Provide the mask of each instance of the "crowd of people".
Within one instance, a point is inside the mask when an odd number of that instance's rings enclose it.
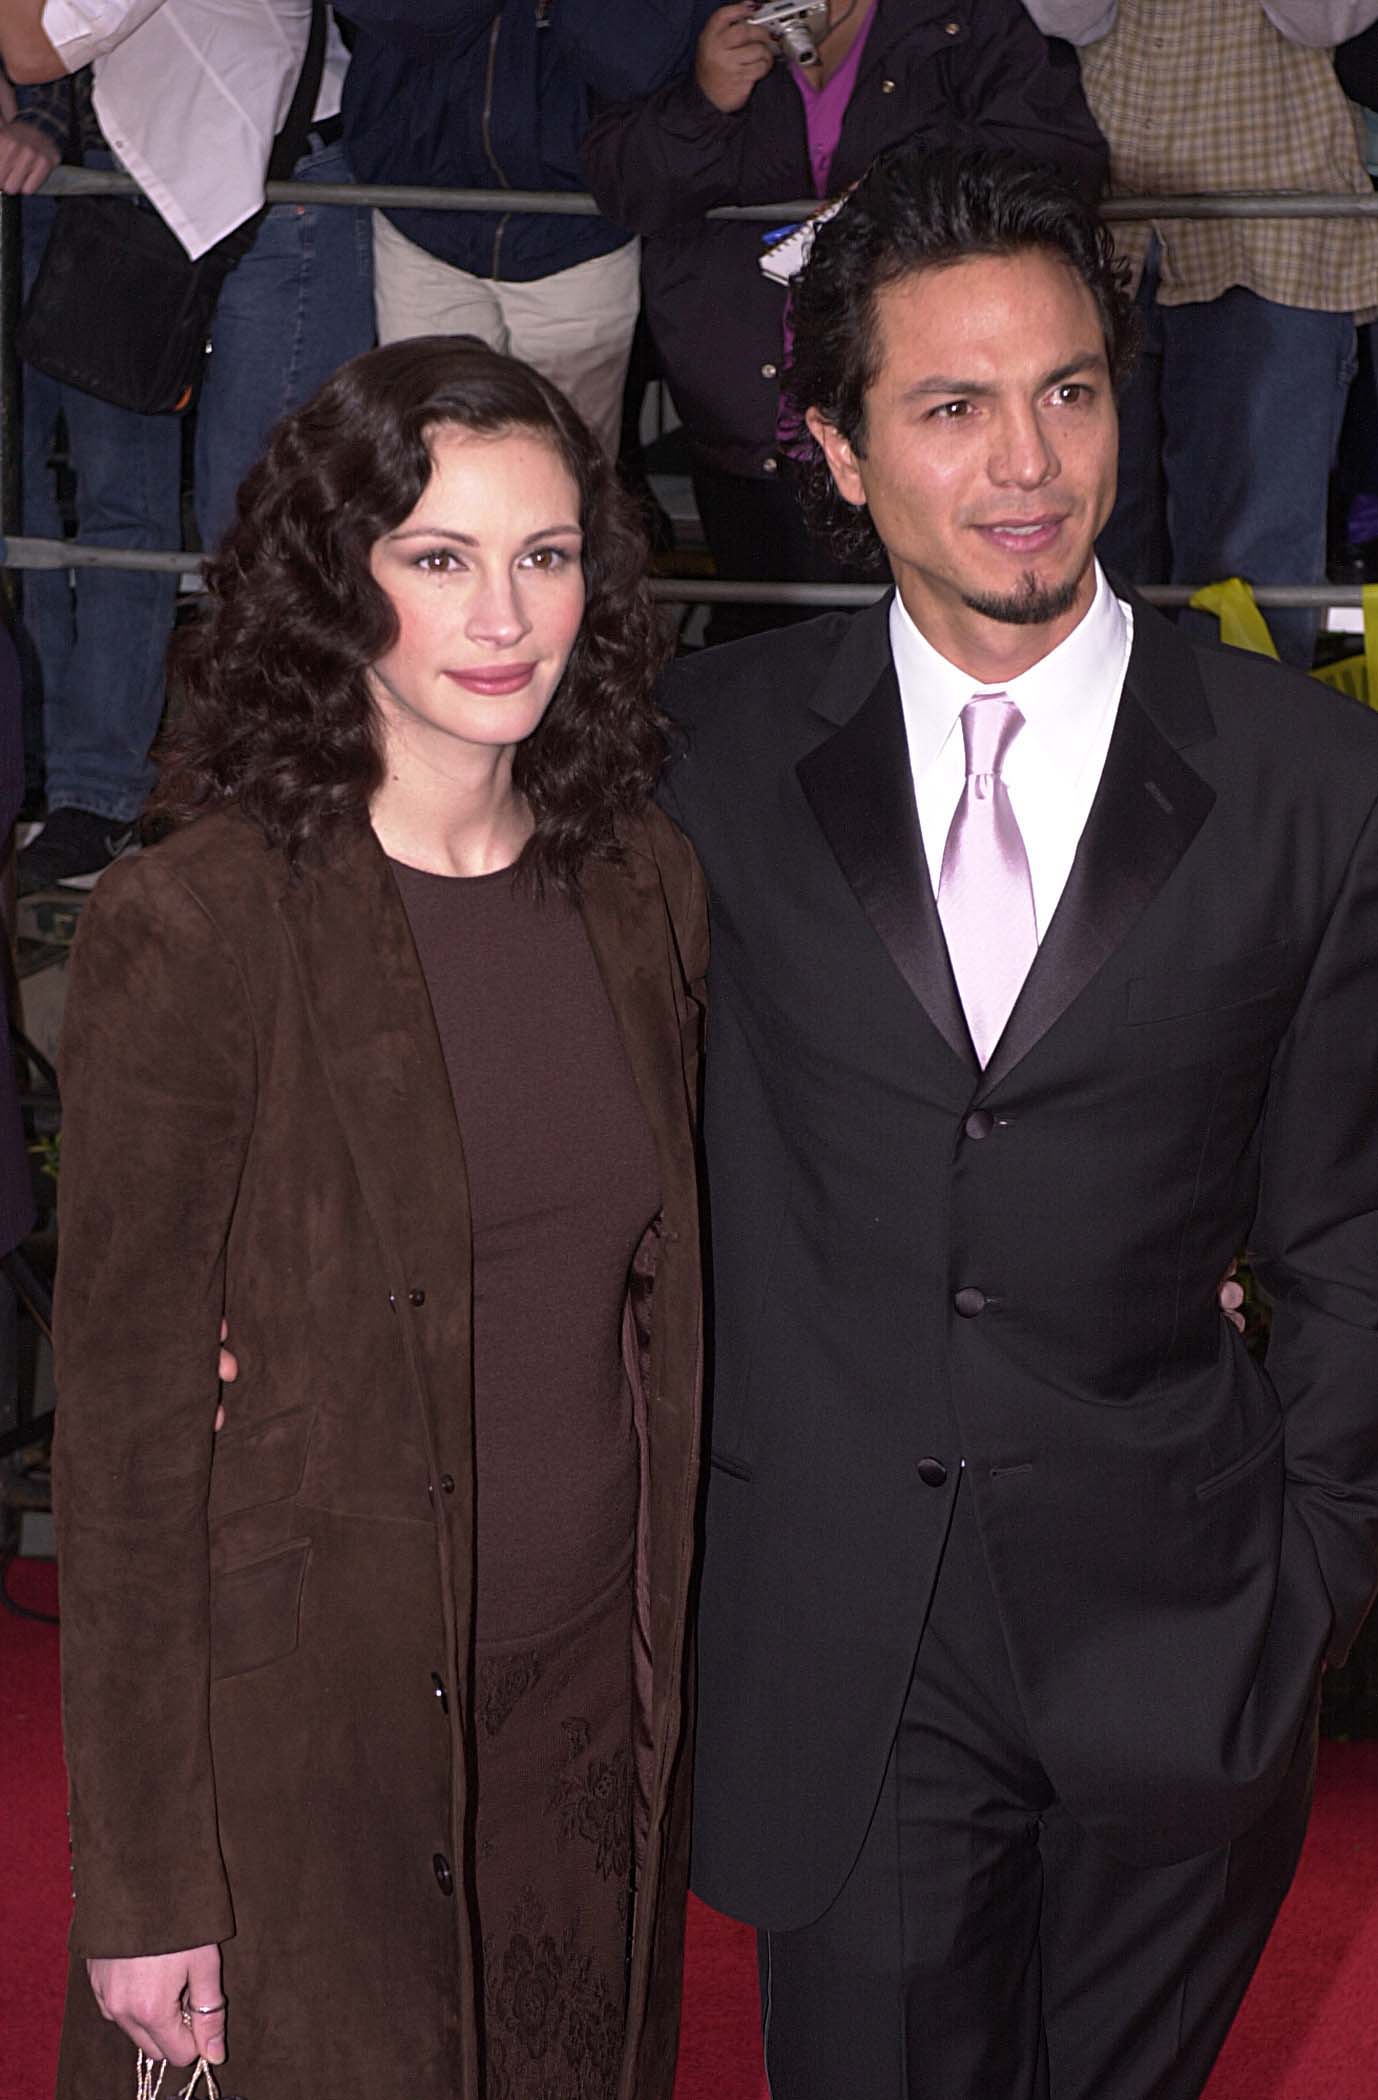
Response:
[[[27,625],[45,675],[49,813],[23,880],[101,879],[81,917],[64,1020],[55,1472],[75,1907],[58,2100],[158,2089],[170,2065],[252,2100],[672,2100],[686,1887],[758,1928],[766,2077],[780,2100],[1198,2100],[1297,1864],[1314,1777],[1320,1672],[1347,1655],[1378,1582],[1378,1182],[1371,971],[1378,930],[1378,721],[1370,711],[1157,615],[1097,548],[1186,565],[1230,394],[1286,417],[1296,355],[1328,468],[1362,300],[1363,227],[1299,249],[1287,228],[1108,230],[1094,208],[1103,184],[1230,189],[1261,164],[1247,113],[1298,126],[1269,150],[1297,188],[1368,181],[1330,44],[1378,23],[1378,2],[826,0],[790,49],[744,5],[603,7],[554,0],[358,0],[349,47],[318,0],[44,0],[2,50],[18,88],[0,172],[38,197],[57,150],[114,157],[192,249],[256,222],[217,307],[194,447],[205,595],[174,639],[147,850],[126,857],[162,687],[108,740],[96,687],[128,624],[64,591],[65,654]],[[611,451],[639,306],[686,428],[709,548],[759,581],[792,545],[814,574],[893,578],[877,604],[667,659],[637,516]],[[606,218],[264,205],[263,181],[282,164],[379,181],[592,191]],[[104,405],[33,387],[32,462],[64,418],[78,511],[138,478],[152,510],[180,491],[180,421],[114,410],[161,433],[137,469]],[[1221,532],[1295,502],[1291,562],[1326,480],[1248,429]],[[715,205],[833,197],[790,272]],[[1243,1250],[1274,1309],[1266,1369],[1235,1330]],[[190,168],[233,114],[236,182],[205,189]],[[181,52],[197,124],[150,66]]]
[[[196,410],[191,512],[199,545],[213,550],[231,519],[235,490],[275,421],[366,344],[434,332],[470,334],[529,361],[565,391],[612,450],[624,426],[624,381],[639,313],[683,430],[698,515],[717,574],[750,582],[874,580],[874,558],[830,551],[802,523],[798,448],[781,418],[780,375],[788,349],[788,284],[761,270],[762,226],[708,219],[713,206],[835,198],[880,151],[905,140],[1007,149],[1065,173],[1086,196],[1244,190],[1368,191],[1354,105],[1374,70],[1369,0],[1221,0],[1185,10],[1170,0],[973,0],[957,10],[920,0],[829,0],[811,17],[815,59],[800,65],[753,16],[753,0],[356,0],[342,28],[321,0],[49,1],[6,35],[13,78],[0,111],[0,187],[24,195],[24,281],[31,286],[59,205],[41,187],[59,161],[130,170],[194,257],[246,224],[253,240],[223,284]],[[1129,582],[1320,582],[1326,573],[1327,493],[1362,329],[1378,310],[1378,231],[1368,219],[1228,219],[1124,225],[1117,246],[1134,272],[1146,348],[1123,408],[1119,498],[1102,551]],[[162,666],[178,605],[173,576],[36,572],[24,584],[29,808],[47,819],[20,863],[25,888],[90,879],[133,841],[164,701]],[[68,510],[88,543],[139,549],[183,545],[185,459],[179,419],[133,413],[29,369],[24,382],[23,528],[58,537]],[[262,204],[269,169],[308,181],[592,192],[604,216]],[[1347,467],[1351,499],[1378,485],[1378,417],[1360,414]],[[714,609],[705,639],[720,641],[799,614],[752,605]],[[1282,655],[1310,662],[1318,615],[1305,609],[1272,616]],[[294,88],[314,64],[308,108],[296,139],[282,137]],[[60,503],[55,459],[71,464]]]

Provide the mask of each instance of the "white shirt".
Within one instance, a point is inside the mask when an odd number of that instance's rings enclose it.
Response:
[[[978,693],[1000,691],[1018,706],[1024,719],[1001,770],[1029,861],[1038,938],[1042,940],[1063,891],[1099,783],[1115,723],[1132,641],[1133,624],[1131,607],[1116,598],[1097,563],[1095,597],[1077,628],[1033,667],[1001,686],[981,685],[939,653],[916,627],[896,593],[890,609],[890,642],[898,680],[926,862],[936,898],[948,832],[965,784],[965,754],[960,718],[965,705]]]
[[[69,72],[93,65],[93,107],[111,149],[195,259],[263,204],[265,172],[273,140],[286,116],[306,52],[311,16],[310,0],[44,0],[42,27]],[[347,55],[332,19],[314,117],[321,119],[338,113]]]

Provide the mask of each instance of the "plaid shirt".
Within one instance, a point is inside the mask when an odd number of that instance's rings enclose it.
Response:
[[[1111,189],[1122,195],[1263,191],[1372,193],[1359,148],[1356,113],[1336,81],[1330,51],[1293,44],[1268,20],[1257,0],[1120,0],[1114,28],[1080,52],[1086,96],[1111,149]],[[1378,310],[1378,224],[1360,219],[1249,220],[1233,219],[1117,225],[1117,246],[1139,275],[1151,233],[1162,247],[1159,301],[1172,305],[1212,300],[1236,285],[1283,306],[1352,312],[1367,320]]]
[[[88,67],[49,83],[17,86],[18,118],[42,134],[66,161],[80,161],[86,150],[100,150],[106,147],[92,104],[92,70]]]

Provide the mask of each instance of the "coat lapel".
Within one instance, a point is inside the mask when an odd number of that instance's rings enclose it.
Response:
[[[1213,734],[1213,724],[1191,652],[1162,617],[1136,600],[1134,648],[1105,767],[1063,895],[981,1083],[983,1095],[1008,1074],[1060,1018],[1158,895],[1205,821],[1216,793],[1180,754],[1180,748]]]
[[[796,769],[805,797],[845,877],[908,988],[955,1055],[975,1071],[975,1059],[936,910],[921,839],[899,691],[889,648],[889,599],[856,617],[814,702],[819,711],[842,726],[801,760]]]

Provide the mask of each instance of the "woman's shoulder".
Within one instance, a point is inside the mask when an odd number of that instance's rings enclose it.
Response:
[[[221,809],[201,817],[116,863],[102,876],[82,914],[94,920],[179,917],[191,908],[226,928],[263,919],[290,879],[285,856],[268,844],[260,830],[235,810]]]

